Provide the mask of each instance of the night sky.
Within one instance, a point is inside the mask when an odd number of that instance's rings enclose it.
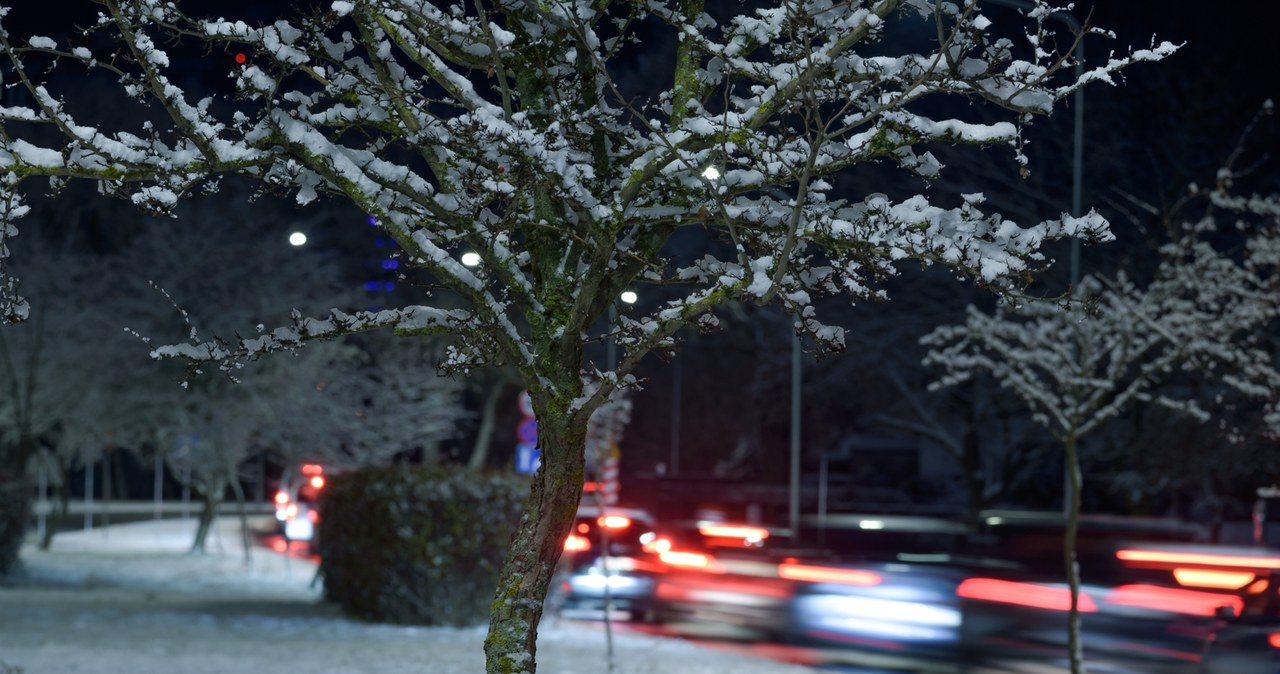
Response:
[[[1112,48],[1120,55],[1131,45],[1146,46],[1152,39],[1187,43],[1180,52],[1164,62],[1134,67],[1117,88],[1095,85],[1086,90],[1085,205],[1104,207],[1116,185],[1156,201],[1169,200],[1190,181],[1206,181],[1235,143],[1240,130],[1267,98],[1280,98],[1280,58],[1275,56],[1275,24],[1271,18],[1272,3],[1259,0],[1223,3],[1108,0],[1078,3],[1076,13],[1118,33],[1117,40],[1090,39],[1085,58],[1095,64]],[[691,345],[680,366],[687,383],[682,394],[682,438],[688,470],[708,471],[731,450],[745,423],[764,424],[763,443],[774,457],[761,468],[781,478],[777,468],[786,443],[785,400],[734,402],[740,392],[760,383],[745,380],[746,373],[720,356],[730,351],[762,348],[786,354],[785,323],[777,335],[752,341],[749,334]],[[624,470],[645,473],[668,458],[674,374],[671,364],[653,363],[643,373],[649,377],[646,389],[637,395],[634,422],[626,433]],[[1035,170],[1044,170],[1049,200],[1063,200],[1070,180],[1052,138],[1069,132],[1069,111],[1063,110],[1058,119],[1041,125],[1045,136]],[[806,390],[806,442],[818,442],[813,429],[828,427],[858,428],[857,409],[844,409],[824,398],[826,391],[809,381]],[[78,6],[52,14],[41,3],[23,2],[4,23],[13,37],[36,31],[51,35],[71,17],[86,22],[92,13],[75,16]],[[274,8],[292,7],[298,3],[237,2],[181,2],[235,19],[250,11],[250,18],[266,18]],[[228,54],[210,53],[187,63],[203,71],[201,79],[216,88],[235,67]],[[1274,125],[1262,131],[1251,150],[1258,159],[1278,145]],[[1122,249],[1087,255],[1086,265],[1126,264]],[[499,422],[498,447],[515,439],[502,428],[514,428],[514,408]],[[1264,164],[1257,180],[1275,189],[1277,172],[1274,161]],[[785,371],[778,370],[769,390],[786,391]],[[1123,245],[1135,244],[1141,233],[1117,231]],[[1008,9],[987,9],[993,20]],[[808,369],[835,369],[809,361]]]

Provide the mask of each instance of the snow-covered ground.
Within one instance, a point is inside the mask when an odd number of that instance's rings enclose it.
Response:
[[[483,671],[483,628],[451,629],[377,625],[347,619],[321,599],[313,563],[255,547],[246,566],[235,519],[225,519],[211,537],[210,552],[202,557],[185,554],[195,529],[193,520],[171,520],[121,525],[58,535],[50,552],[28,546],[22,550],[23,571],[0,586],[0,674],[170,674],[238,674],[284,670],[309,674],[477,674]],[[804,674],[811,669],[709,649],[679,640],[628,633],[614,633],[615,674],[667,673],[694,674]],[[608,671],[605,634],[600,626],[545,618],[539,634],[538,671],[550,674],[603,674]]]

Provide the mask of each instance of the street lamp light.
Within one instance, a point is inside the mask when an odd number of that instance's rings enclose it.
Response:
[[[298,247],[305,245],[308,239],[305,233],[299,231],[295,231],[290,234],[288,238],[289,243],[293,246]]]
[[[481,258],[477,252],[469,251],[462,254],[460,260],[463,265],[469,267],[477,267],[481,262]]]
[[[617,347],[615,338],[611,334],[606,343],[606,361],[608,371],[612,372],[617,367]],[[609,329],[611,333],[617,321],[618,316],[617,307],[617,301],[610,301],[608,315],[609,319]],[[638,294],[631,290],[626,290],[619,293],[618,300],[628,304],[634,304],[638,299]]]

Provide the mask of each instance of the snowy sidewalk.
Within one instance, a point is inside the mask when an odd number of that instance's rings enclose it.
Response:
[[[186,555],[195,528],[192,520],[164,520],[58,535],[51,551],[42,552],[30,546],[23,549],[24,572],[0,587],[0,674],[170,674],[238,674],[286,669],[311,674],[478,674],[483,672],[483,628],[455,629],[376,625],[346,619],[332,606],[320,601],[320,588],[311,586],[315,565],[256,547],[246,568],[235,519],[221,520],[204,557]],[[814,670],[699,647],[683,641],[615,632],[616,674],[806,674]],[[598,626],[547,619],[540,628],[538,670],[546,674],[602,674],[607,671],[604,633]]]

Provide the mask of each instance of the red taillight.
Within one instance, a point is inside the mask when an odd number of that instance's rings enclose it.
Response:
[[[1248,568],[1259,569],[1280,569],[1280,557],[1257,555],[1234,555],[1156,550],[1132,549],[1123,549],[1116,552],[1116,557],[1120,560],[1139,564],[1162,565],[1200,565],[1210,567]]]
[[[784,562],[777,567],[778,576],[785,579],[802,581],[845,584],[863,586],[872,586],[880,584],[882,579],[879,575],[869,571],[861,570],[816,566]]]
[[[324,487],[326,483],[325,478],[319,474],[315,476],[311,477],[309,482],[312,487],[316,489],[320,489]]]
[[[1242,588],[1255,580],[1256,574],[1250,571],[1231,571],[1177,567],[1172,570],[1173,576],[1179,584],[1184,586],[1234,590]]]
[[[318,523],[319,519],[318,512],[315,510],[309,510],[307,513],[307,517],[313,524]]]
[[[970,578],[963,581],[956,589],[957,596],[964,598],[1053,610],[1067,611],[1070,607],[1070,591],[1066,588],[1051,587],[1030,583],[1009,581],[987,578]],[[1077,605],[1080,612],[1097,612],[1097,606],[1093,599],[1084,593],[1079,593]]]
[[[291,500],[287,492],[283,491],[278,491],[274,498],[275,502],[280,505],[285,505]]]
[[[303,464],[301,467],[301,471],[303,475],[313,476],[314,475],[320,475],[324,472],[322,466],[315,464]]]
[[[1214,616],[1219,606],[1232,606],[1238,615],[1244,603],[1238,596],[1208,592],[1139,584],[1131,584],[1114,587],[1104,600],[1109,604],[1140,607],[1155,610],[1195,615]]]
[[[1273,648],[1280,649],[1280,633],[1272,633],[1268,635],[1268,644]]]
[[[598,526],[610,529],[617,529],[626,528],[631,525],[631,519],[625,516],[619,515],[607,515],[598,517],[597,522]]]
[[[590,550],[591,546],[590,542],[586,537],[576,534],[571,534],[565,539],[564,552],[581,552]]]
[[[745,541],[763,541],[769,537],[769,532],[765,529],[758,527],[727,525],[714,525],[710,524],[700,526],[699,531],[703,536],[712,537],[741,539]]]

